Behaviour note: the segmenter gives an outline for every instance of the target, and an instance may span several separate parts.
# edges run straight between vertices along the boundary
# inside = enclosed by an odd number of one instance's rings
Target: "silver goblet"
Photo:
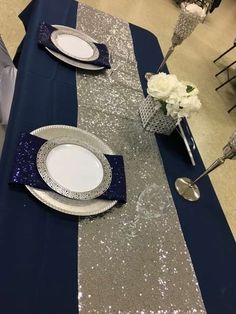
[[[200,192],[198,187],[196,184],[202,177],[208,174],[217,168],[224,163],[226,159],[236,159],[236,131],[235,131],[230,138],[228,143],[227,144],[223,149],[223,156],[217,159],[207,168],[205,172],[204,172],[198,177],[193,181],[190,179],[185,177],[179,178],[175,181],[175,187],[178,193],[185,199],[189,201],[197,201],[200,197]]]
[[[163,60],[159,66],[157,70],[158,74],[163,68],[171,54],[174,52],[176,46],[181,45],[182,42],[188,37],[189,37],[196,27],[203,19],[205,16],[204,10],[197,5],[195,4],[189,4],[185,6],[182,6],[180,14],[177,20],[173,34],[171,40],[171,46]],[[192,12],[188,10],[189,6],[194,6],[198,8],[198,12]],[[156,73],[147,72],[144,77],[148,80],[151,76],[155,74]]]

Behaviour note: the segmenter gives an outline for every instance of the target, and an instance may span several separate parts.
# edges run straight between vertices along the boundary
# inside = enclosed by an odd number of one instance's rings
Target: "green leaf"
[[[187,93],[189,93],[193,91],[194,89],[195,88],[189,85],[187,85],[186,90]]]
[[[166,107],[167,103],[164,101],[163,100],[159,100],[159,101],[161,104],[161,109],[165,115],[167,115],[167,111]]]

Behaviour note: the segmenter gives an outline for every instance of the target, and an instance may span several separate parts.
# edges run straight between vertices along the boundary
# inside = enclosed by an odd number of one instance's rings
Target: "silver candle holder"
[[[157,73],[159,73],[166,63],[171,54],[174,52],[176,46],[180,45],[194,30],[199,23],[203,21],[202,20],[204,16],[204,12],[200,7],[195,4],[189,4],[183,7],[182,6],[181,11],[175,26],[174,32],[172,36],[171,42],[172,44],[162,62],[157,70]],[[197,12],[191,12],[188,8],[192,6],[194,6],[198,9]],[[149,72],[144,76],[148,79],[154,74]]]
[[[198,24],[202,21],[202,17],[199,15],[188,10],[188,4],[186,7],[182,7],[181,11],[176,24],[173,35],[171,40],[172,44],[167,53],[165,57],[159,67],[157,71],[159,73],[162,68],[163,68],[171,54],[173,53],[176,46],[181,44],[186,38],[190,36],[190,35],[194,30]]]
[[[175,181],[175,187],[178,193],[185,199],[189,201],[197,201],[200,197],[200,191],[196,183],[203,177],[211,172],[220,166],[224,163],[226,159],[236,159],[236,131],[235,131],[230,138],[228,143],[227,144],[223,149],[223,156],[217,159],[198,177],[193,181],[190,179],[185,177],[179,178]]]

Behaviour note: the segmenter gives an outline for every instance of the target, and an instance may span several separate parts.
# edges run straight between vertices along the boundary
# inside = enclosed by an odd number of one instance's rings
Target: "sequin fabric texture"
[[[39,150],[47,141],[45,139],[32,135],[28,133],[22,133],[19,139],[16,151],[15,160],[9,182],[18,184],[27,185],[40,189],[52,191],[49,185],[47,185],[40,174],[38,170],[37,162],[37,158]],[[112,171],[112,180],[110,184],[108,189],[103,193],[98,198],[110,200],[115,200],[122,203],[126,203],[126,184],[123,157],[116,155],[109,155],[105,154],[105,156],[108,161]],[[40,163],[45,164],[44,157],[45,159],[45,152],[44,150]],[[54,142],[50,142],[48,147],[49,151],[54,145]]]
[[[43,139],[32,135],[27,133],[22,133],[19,139],[18,145],[17,146],[14,164],[11,175],[9,181],[10,183],[25,184],[30,186],[43,189],[50,190],[50,189],[47,185],[42,179],[38,171],[36,162],[38,149],[47,141]]]
[[[90,73],[77,70],[77,86],[79,110],[78,125],[86,130],[95,134],[103,140],[115,150],[117,154],[123,155],[125,164],[127,189],[127,204],[120,207],[116,207],[99,216],[80,219],[79,223],[78,248],[78,286],[79,312],[83,314],[94,313],[146,314],[187,313],[205,313],[203,302],[188,250],[185,243],[176,211],[169,188],[161,159],[154,135],[146,131],[142,127],[138,112],[139,105],[143,100],[143,95],[140,83],[129,24],[119,19],[98,11],[80,3],[78,9],[78,17],[77,22],[78,28],[98,41],[106,44],[112,56],[112,68],[106,72]]]

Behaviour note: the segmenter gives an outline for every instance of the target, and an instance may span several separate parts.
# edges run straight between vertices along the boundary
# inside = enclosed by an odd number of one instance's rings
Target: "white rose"
[[[148,87],[147,91],[149,95],[160,100],[164,100],[165,101],[171,94],[178,84],[179,83],[175,75],[171,74],[167,75],[166,73],[158,73],[160,74],[153,75],[148,81]]]
[[[166,101],[169,105],[178,106],[181,104],[181,97],[180,97],[177,95],[171,95]]]
[[[186,91],[186,87],[183,83],[179,82],[178,84],[166,101],[171,104],[173,104],[180,103],[183,97],[185,97],[187,95]]]
[[[167,111],[167,115],[170,116],[175,119],[176,118],[178,118],[179,106],[179,104],[178,103],[174,104],[167,103],[166,107]]]
[[[180,100],[178,99],[175,103],[173,100],[173,103],[168,103],[166,106],[167,111],[167,115],[169,115],[174,118],[179,120],[184,117],[188,118],[189,116],[190,118],[191,113],[195,112],[199,110],[201,106],[201,103],[198,97],[196,96],[191,96],[189,97],[184,97]]]
[[[198,111],[201,107],[201,103],[198,97],[196,96],[189,96],[191,97],[186,97],[182,100],[181,105],[182,107],[187,108],[188,108],[189,111],[193,112]]]

